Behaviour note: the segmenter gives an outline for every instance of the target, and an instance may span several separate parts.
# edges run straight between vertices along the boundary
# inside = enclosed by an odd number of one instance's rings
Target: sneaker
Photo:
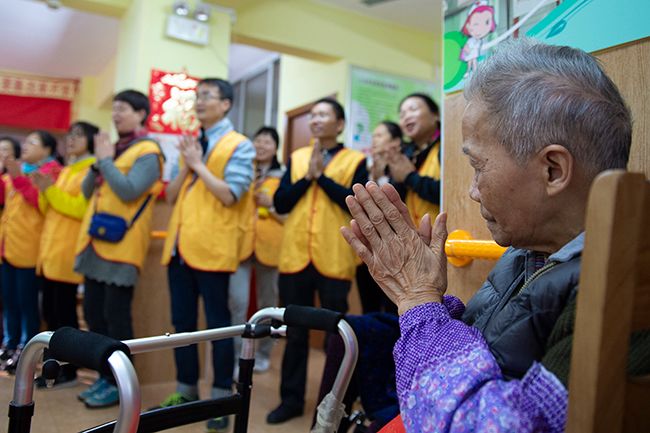
[[[270,367],[270,360],[267,358],[260,358],[255,360],[255,364],[253,370],[256,373],[262,373],[268,371]]]
[[[223,432],[227,431],[229,424],[229,420],[227,416],[222,417],[214,418],[207,421],[206,426],[206,432],[210,433],[214,433]]]
[[[15,374],[19,360],[21,352],[21,351],[20,347],[12,353],[10,358],[5,361],[2,365],[2,370],[3,370],[11,374]]]
[[[2,346],[0,349],[0,371],[4,371],[5,370],[5,366],[8,360],[12,358],[14,354],[14,350],[6,348],[6,346]]]
[[[63,388],[75,385],[77,377],[76,374],[65,373],[62,369],[59,374],[53,382],[50,388]],[[34,382],[37,388],[43,389],[47,388],[47,380],[41,375],[36,378]]]
[[[105,379],[101,377],[100,378],[96,380],[93,384],[84,391],[77,395],[78,400],[85,402],[85,400],[89,398],[91,396],[107,383]]]
[[[293,418],[298,417],[303,415],[303,409],[290,406],[282,402],[277,408],[269,413],[266,420],[268,424],[279,424],[287,421]]]
[[[103,386],[98,389],[95,393],[90,396],[85,400],[85,404],[87,408],[103,408],[113,406],[119,404],[119,395],[117,387],[105,381]]]
[[[165,399],[160,405],[161,408],[164,407],[176,406],[198,400],[198,398],[189,398],[183,394],[179,392],[174,392]]]

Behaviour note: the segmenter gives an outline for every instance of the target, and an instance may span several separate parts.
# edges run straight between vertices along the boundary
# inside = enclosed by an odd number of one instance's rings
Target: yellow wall
[[[115,89],[133,88],[147,93],[151,68],[174,71],[180,71],[185,68],[192,75],[200,77],[227,77],[230,39],[230,16],[213,10],[210,22],[210,43],[205,47],[165,37],[166,22],[171,10],[172,1],[133,0],[123,17],[120,26],[117,61],[117,72],[115,82]]]
[[[435,35],[431,32],[418,31],[408,27],[396,25],[336,8],[303,0],[259,0],[237,10],[237,20],[233,28],[233,40],[272,49],[281,52],[324,60],[343,59],[354,60],[355,64],[368,68],[400,73],[404,75],[433,78],[434,65],[441,65],[441,59],[434,59],[434,44],[439,43],[441,35]]]
[[[74,104],[72,120],[84,120],[95,124],[103,130],[107,130],[112,127],[111,110],[111,100],[114,93],[114,86],[116,69],[116,58],[114,57],[99,75],[83,77],[80,81],[79,91]]]
[[[348,63],[344,61],[326,63],[304,59],[299,57],[288,55],[282,55],[280,61],[278,112],[278,125],[280,133],[284,135],[285,121],[285,112],[325,96],[336,94],[339,101],[344,103],[347,87]]]

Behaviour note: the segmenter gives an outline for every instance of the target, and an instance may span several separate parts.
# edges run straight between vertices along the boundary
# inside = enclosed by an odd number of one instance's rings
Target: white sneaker
[[[270,367],[270,360],[267,358],[260,358],[255,360],[255,363],[253,371],[256,373],[262,373],[268,371]]]

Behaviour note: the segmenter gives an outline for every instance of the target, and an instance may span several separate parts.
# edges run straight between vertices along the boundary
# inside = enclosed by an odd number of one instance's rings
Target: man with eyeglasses
[[[206,78],[199,82],[196,91],[196,114],[202,128],[199,139],[184,135],[178,146],[181,155],[178,174],[167,187],[167,201],[175,203],[163,252],[162,263],[168,266],[168,276],[171,295],[172,322],[177,333],[197,331],[197,308],[199,296],[203,297],[207,328],[219,328],[232,325],[228,303],[229,277],[239,266],[239,251],[243,233],[240,222],[247,220],[248,191],[253,179],[254,148],[249,139],[235,131],[231,122],[226,116],[233,104],[233,88],[227,81],[215,78]],[[199,361],[196,345],[175,349],[177,376],[177,390],[160,405],[164,407],[198,400]],[[212,357],[214,376],[211,398],[221,398],[231,394],[234,355],[232,339],[212,342]],[[208,420],[208,431],[224,431],[228,426],[228,417]]]

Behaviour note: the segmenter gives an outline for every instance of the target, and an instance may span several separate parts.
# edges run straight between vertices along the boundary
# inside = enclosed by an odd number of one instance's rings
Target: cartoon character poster
[[[476,69],[479,62],[483,61],[498,44],[506,39],[524,36],[540,39],[546,43],[573,46],[591,52],[650,36],[650,28],[645,21],[650,14],[650,0],[623,0],[614,2],[610,0],[477,0],[468,5],[466,0],[447,0],[445,15],[444,56],[444,91],[448,93],[462,89],[465,81]]]

